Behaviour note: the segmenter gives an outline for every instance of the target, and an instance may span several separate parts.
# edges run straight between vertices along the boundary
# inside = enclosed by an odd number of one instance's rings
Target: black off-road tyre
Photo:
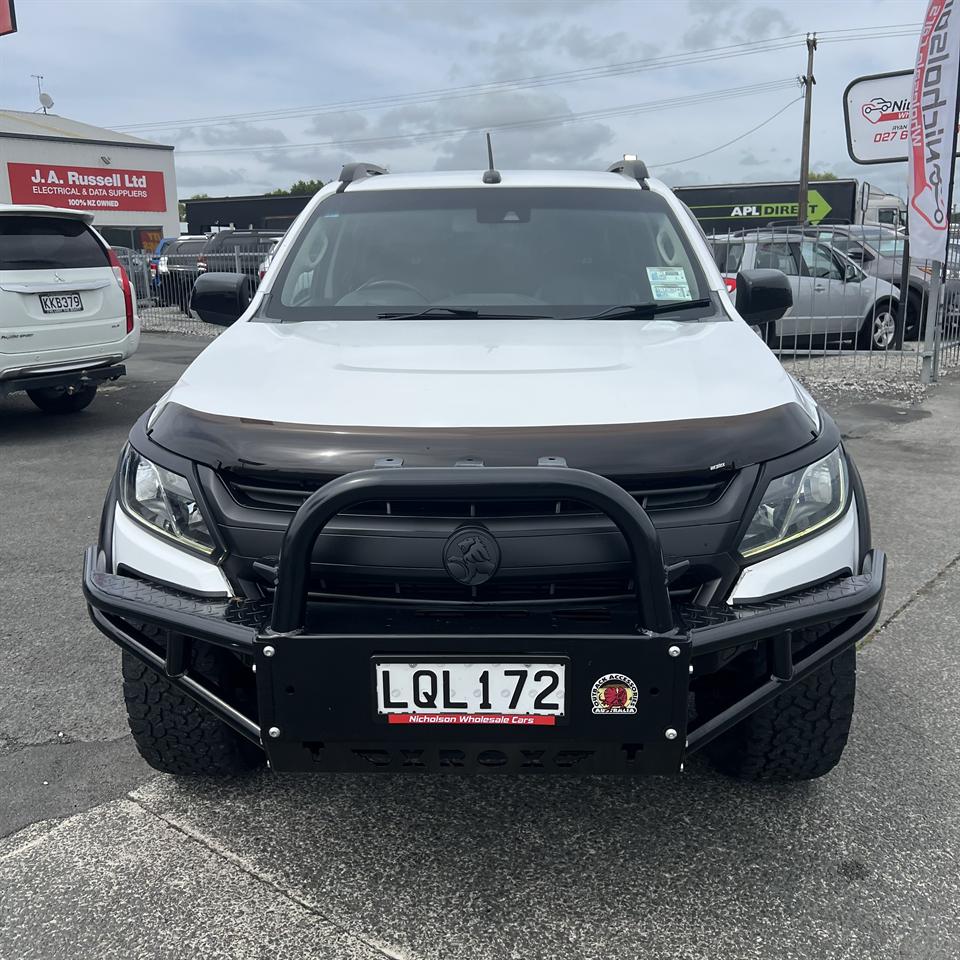
[[[26,391],[30,399],[44,413],[55,414],[63,414],[79,412],[91,404],[97,393],[97,384],[87,384],[71,394],[60,388],[42,388]]]
[[[174,687],[167,678],[124,651],[122,655],[123,691],[130,729],[139,752],[149,765],[162,772],[184,776],[237,776],[264,765],[264,755],[260,749]],[[216,657],[207,649],[194,654],[190,673],[201,675],[221,688],[230,683],[231,663]]]
[[[708,745],[705,751],[717,769],[730,776],[745,780],[786,782],[815,779],[829,772],[840,760],[846,743],[854,708],[856,676],[856,651],[852,646],[803,681]],[[709,715],[746,693],[745,676],[719,687],[710,686],[698,692],[698,711],[703,706]]]

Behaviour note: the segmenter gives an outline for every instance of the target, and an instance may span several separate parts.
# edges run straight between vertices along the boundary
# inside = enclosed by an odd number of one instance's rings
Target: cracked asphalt
[[[149,334],[126,379],[105,390],[88,412],[63,420],[40,416],[24,398],[0,403],[0,960],[67,958],[405,958],[411,960],[668,957],[696,959],[951,960],[960,954],[960,710],[956,695],[960,645],[960,382],[945,383],[919,408],[880,403],[831,404],[864,478],[873,512],[874,538],[891,559],[884,620],[860,651],[857,715],[845,759],[832,774],[810,785],[757,787],[725,780],[695,758],[682,778],[516,779],[259,775],[243,782],[180,781],[154,774],[134,753],[121,707],[118,653],[88,624],[79,587],[81,547],[94,540],[101,500],[126,431],[139,413],[164,392],[203,343]]]

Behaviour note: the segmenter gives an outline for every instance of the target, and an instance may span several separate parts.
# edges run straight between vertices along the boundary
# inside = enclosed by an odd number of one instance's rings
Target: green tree
[[[831,171],[822,171],[818,172],[814,171],[810,171],[808,177],[808,181],[831,181],[839,179],[837,175]]]
[[[319,191],[324,185],[322,181],[318,179],[305,180],[301,179],[291,185],[288,189],[279,188],[264,194],[267,196],[293,196],[312,195]]]

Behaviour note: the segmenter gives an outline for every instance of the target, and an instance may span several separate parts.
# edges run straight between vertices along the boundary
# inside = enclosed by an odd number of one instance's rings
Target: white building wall
[[[93,167],[107,175],[115,169],[161,172],[163,176],[167,207],[161,211],[95,210],[94,226],[152,227],[161,226],[163,236],[177,236],[180,232],[176,179],[173,150],[122,144],[88,143],[80,141],[5,136],[0,138],[0,203],[11,203],[11,189],[7,163],[17,163]],[[109,158],[110,164],[104,162],[103,157]]]

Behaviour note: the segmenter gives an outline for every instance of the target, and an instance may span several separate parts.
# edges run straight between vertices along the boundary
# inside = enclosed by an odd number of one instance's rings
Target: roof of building
[[[95,126],[52,114],[34,113],[0,108],[0,137],[15,138],[33,138],[112,145],[124,145],[152,149],[172,150],[173,147],[112,130]]]
[[[256,194],[258,195],[210,196],[183,198],[181,202],[189,204],[217,204],[228,202],[239,201],[243,202],[256,201],[262,202],[282,200],[311,200],[314,194]]]

